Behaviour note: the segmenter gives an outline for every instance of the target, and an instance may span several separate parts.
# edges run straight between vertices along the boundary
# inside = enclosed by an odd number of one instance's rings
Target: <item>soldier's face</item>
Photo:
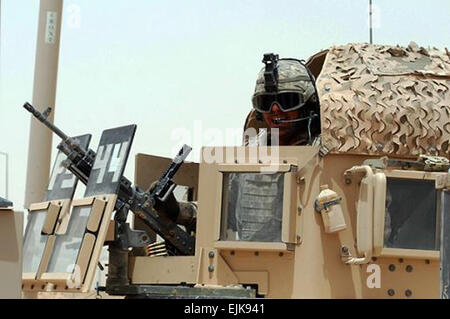
[[[279,105],[275,102],[272,107],[272,109],[270,113],[262,113],[265,121],[268,126],[272,128],[289,128],[293,126],[293,123],[282,123],[284,122],[279,123],[278,121],[289,120],[297,119],[299,116],[299,112],[298,110],[289,112],[284,112],[280,109]]]

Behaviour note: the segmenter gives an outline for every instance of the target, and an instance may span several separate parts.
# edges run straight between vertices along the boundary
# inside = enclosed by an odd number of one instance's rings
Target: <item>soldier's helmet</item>
[[[301,60],[290,58],[286,58],[278,59],[278,55],[271,54],[264,54],[263,62],[267,65],[259,72],[257,79],[254,93],[252,97],[252,103],[255,110],[259,113],[270,112],[271,106],[275,99],[279,101],[282,111],[291,111],[299,109],[309,102],[313,102],[317,104],[318,100],[314,81],[314,77]]]

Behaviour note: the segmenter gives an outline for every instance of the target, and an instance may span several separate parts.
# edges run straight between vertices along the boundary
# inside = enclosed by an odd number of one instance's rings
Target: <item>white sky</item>
[[[65,0],[56,104],[55,123],[69,135],[93,133],[91,145],[95,151],[103,129],[135,123],[138,127],[125,175],[130,179],[134,178],[134,155],[139,152],[172,157],[175,146],[182,142],[194,144],[193,160],[198,160],[201,145],[222,143],[207,139],[192,141],[188,136],[182,141],[171,138],[175,129],[184,128],[193,133],[195,122],[205,129],[214,128],[224,133],[227,128],[240,129],[251,106],[250,99],[261,63],[263,53],[274,52],[283,57],[307,58],[317,52],[332,45],[368,41],[368,0],[333,0],[311,1],[287,0],[272,1],[260,0],[192,0],[188,1],[108,0]],[[30,116],[22,107],[24,101],[31,101],[39,5],[37,0],[2,0],[1,15],[0,72],[0,151],[8,153],[10,158],[9,197],[18,209],[22,208],[24,199]],[[406,45],[412,40],[423,46],[435,46],[441,49],[448,45],[450,26],[450,0],[416,1],[396,0],[374,0],[374,42],[378,44]],[[4,157],[0,156],[0,196],[4,195]],[[73,13],[78,9],[80,13],[79,26]],[[53,143],[59,142],[55,136]]]

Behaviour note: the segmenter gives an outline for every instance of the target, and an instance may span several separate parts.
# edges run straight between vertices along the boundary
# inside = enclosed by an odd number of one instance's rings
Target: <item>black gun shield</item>
[[[75,192],[76,187],[78,179],[68,170],[61,163],[68,157],[60,151],[59,151],[56,157],[50,177],[48,187],[45,194],[44,201],[47,201],[72,198]],[[91,134],[87,134],[81,136],[73,137],[79,141],[82,148],[87,149],[91,139]]]
[[[440,265],[440,272],[441,270],[440,279],[440,283],[441,299],[450,299],[450,190],[445,190],[447,191],[442,191],[441,212],[441,234]]]
[[[129,125],[103,131],[100,141],[96,156],[88,181],[85,194],[85,197],[93,196],[103,194],[117,194],[119,189],[120,181],[124,171],[129,153],[136,129],[136,125]]]

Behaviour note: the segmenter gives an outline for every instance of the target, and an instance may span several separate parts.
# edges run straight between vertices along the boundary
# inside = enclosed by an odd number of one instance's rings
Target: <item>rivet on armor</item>
[[[408,289],[405,291],[405,296],[408,297],[410,297],[412,295],[412,291]]]
[[[214,265],[213,267],[212,265],[208,267],[208,271],[211,272],[215,271],[214,270]]]
[[[395,272],[396,267],[394,266],[396,265],[390,264],[388,269],[393,272],[394,270]]]
[[[215,255],[213,251],[210,251],[209,254],[209,258],[214,258]]]
[[[410,265],[409,264],[406,268],[407,273],[408,272],[412,272],[413,271],[413,267]]]
[[[387,293],[388,293],[389,296],[394,296],[395,295],[395,291],[393,289],[389,289]]]

